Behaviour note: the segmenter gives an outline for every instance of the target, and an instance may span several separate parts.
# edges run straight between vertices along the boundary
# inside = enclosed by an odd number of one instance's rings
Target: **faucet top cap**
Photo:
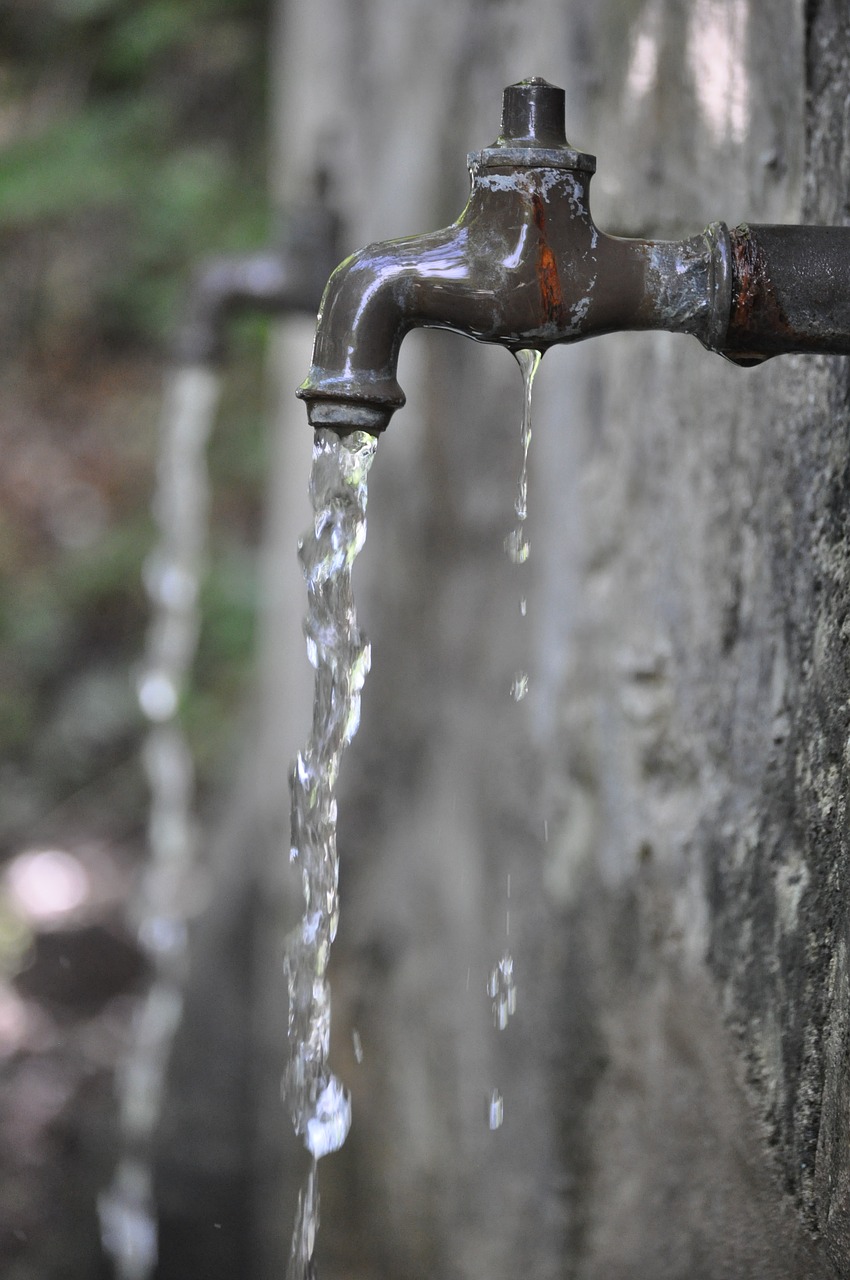
[[[495,167],[502,168],[547,167],[593,173],[596,167],[595,157],[575,150],[567,140],[565,133],[565,91],[540,77],[534,77],[509,86],[504,90],[500,136],[493,145],[469,156],[470,166],[475,169]]]
[[[567,145],[564,122],[565,116],[565,91],[540,77],[534,77],[506,87],[503,97],[501,141],[512,145],[521,144],[554,147]]]

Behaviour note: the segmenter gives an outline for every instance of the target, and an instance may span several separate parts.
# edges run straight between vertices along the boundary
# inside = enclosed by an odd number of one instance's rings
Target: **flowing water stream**
[[[154,511],[160,538],[146,565],[145,578],[153,613],[137,692],[149,728],[143,757],[150,787],[149,858],[136,911],[139,938],[155,975],[134,1025],[131,1047],[119,1076],[121,1152],[112,1181],[99,1203],[104,1246],[114,1259],[117,1280],[150,1280],[157,1262],[156,1212],[152,1184],[152,1147],[161,1112],[166,1072],[182,1009],[197,838],[193,809],[194,775],[191,754],[179,722],[180,699],[194,659],[199,627],[198,598],[206,544],[208,493],[206,451],[219,393],[218,375],[203,366],[179,370],[167,385]],[[315,1275],[313,1256],[319,1217],[318,1160],[343,1145],[351,1123],[350,1096],[329,1068],[330,1000],[327,967],[339,917],[336,788],[342,754],[359,726],[361,691],[369,669],[370,649],[358,626],[351,585],[352,566],[366,535],[367,479],[378,441],[367,433],[316,432],[310,488],[314,520],[298,547],[309,600],[305,630],[308,658],[315,671],[313,723],[308,742],[296,758],[290,777],[292,812],[291,859],[301,870],[305,914],[287,941],[285,967],[289,991],[289,1055],[282,1088],[296,1129],[310,1154],[310,1167],[299,1197],[287,1280],[311,1280]],[[523,374],[522,463],[515,504],[516,524],[504,543],[511,562],[522,567],[531,553],[526,533],[532,383],[541,358],[537,351],[515,353]],[[487,983],[495,1027],[503,1031],[516,1009],[514,963],[510,947],[510,881],[508,877],[504,949]],[[490,1094],[489,1125],[496,1129],[503,1121],[503,1099],[495,1087]],[[510,694],[520,702],[528,690],[528,673],[517,671]],[[523,593],[519,610],[528,611]]]
[[[289,990],[288,1061],[282,1085],[296,1132],[303,1138],[312,1160],[299,1197],[286,1280],[315,1280],[313,1256],[319,1219],[318,1160],[343,1145],[352,1120],[349,1094],[328,1067],[331,1010],[327,968],[339,917],[336,784],[343,751],[359,727],[361,691],[370,665],[370,649],[357,624],[350,573],[366,536],[367,479],[378,441],[362,431],[342,438],[332,431],[318,431],[315,438],[310,493],[315,520],[298,547],[309,596],[305,629],[308,657],[316,672],[312,730],[305,748],[297,755],[290,777],[292,825],[291,860],[300,866],[304,899],[304,916],[287,941],[285,967]],[[521,567],[531,553],[526,534],[532,384],[542,355],[535,350],[515,353],[523,375],[522,460],[515,507],[516,524],[504,543],[509,559]],[[517,1008],[514,963],[510,948],[510,880],[508,876],[504,951],[491,971],[487,987],[496,1028],[503,1031]],[[488,1121],[491,1128],[500,1127],[505,1109],[501,1093],[495,1087],[490,1091]],[[524,671],[516,674],[511,692],[516,702],[525,697],[529,678]],[[526,597],[522,595],[519,609],[526,616]]]
[[[360,431],[341,438],[334,431],[318,431],[315,438],[310,488],[314,519],[298,548],[308,594],[308,610],[305,624],[308,658],[315,671],[313,722],[309,740],[296,758],[290,777],[292,824],[291,859],[300,867],[304,900],[304,916],[287,941],[285,965],[289,991],[289,1053],[283,1088],[296,1132],[303,1137],[312,1161],[299,1198],[287,1280],[306,1280],[315,1275],[313,1257],[319,1208],[317,1160],[343,1145],[351,1123],[350,1096],[328,1067],[330,1039],[330,990],[326,973],[339,916],[336,785],[343,751],[359,728],[360,695],[370,664],[370,649],[357,624],[351,581],[352,565],[366,538],[367,477],[378,445],[376,438]]]
[[[118,1076],[120,1154],[110,1187],[98,1199],[103,1245],[114,1261],[116,1280],[149,1280],[157,1263],[157,1223],[152,1181],[153,1145],[161,1113],[167,1068],[182,1014],[187,952],[187,921],[193,910],[193,882],[197,853],[193,760],[179,720],[180,699],[195,656],[199,625],[198,599],[206,545],[208,493],[206,449],[219,397],[219,375],[205,366],[190,366],[176,371],[166,384],[154,509],[159,541],[145,564],[145,582],[152,610],[144,661],[137,686],[139,704],[149,726],[142,757],[149,785],[148,860],[135,908],[138,937],[154,976],[133,1024],[130,1047]]]

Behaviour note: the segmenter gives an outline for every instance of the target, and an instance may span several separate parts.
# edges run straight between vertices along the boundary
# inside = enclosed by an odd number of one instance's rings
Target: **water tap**
[[[224,356],[227,321],[237,314],[258,313],[274,315],[300,311],[313,314],[330,270],[334,268],[339,252],[339,219],[325,202],[320,190],[316,201],[292,206],[285,214],[278,246],[251,253],[212,257],[201,262],[189,283],[175,345],[178,364],[216,365]]]
[[[850,354],[850,228],[742,225],[732,230],[716,221],[700,234],[677,242],[610,237],[595,226],[589,206],[589,188],[597,159],[572,147],[565,137],[565,92],[538,77],[508,87],[504,92],[501,134],[491,146],[468,156],[472,194],[458,221],[443,230],[368,246],[345,260],[330,277],[321,305],[310,373],[296,394],[306,401],[312,426],[379,434],[405,399],[396,377],[400,341],[412,327],[440,327],[513,350],[547,348],[618,330],[663,330],[694,335],[708,348],[744,366],[793,350]]]

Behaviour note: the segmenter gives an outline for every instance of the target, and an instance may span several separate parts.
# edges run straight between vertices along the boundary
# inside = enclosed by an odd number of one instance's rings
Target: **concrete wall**
[[[850,1271],[847,1046],[848,1007],[846,792],[848,753],[847,362],[789,357],[743,372],[682,337],[621,335],[546,355],[535,392],[530,562],[519,571],[503,556],[519,464],[520,377],[509,355],[439,333],[407,338],[399,375],[410,400],[382,442],[372,475],[369,540],[356,574],[360,613],[374,644],[361,733],[349,753],[340,812],[342,921],[334,959],[334,1059],[354,1095],[354,1125],[345,1150],[323,1162],[322,1277],[587,1280],[834,1276]],[[281,193],[299,189],[319,154],[347,223],[347,246],[444,225],[465,201],[465,152],[496,137],[502,86],[534,73],[567,87],[567,137],[600,158],[592,196],[598,224],[622,235],[682,236],[714,220],[842,222],[848,214],[847,19],[835,3],[743,0],[498,0],[316,0],[282,5],[277,44],[277,149]],[[277,353],[282,450],[270,556],[260,805],[272,830],[285,793],[282,764],[303,734],[306,661],[295,659],[300,598],[287,522],[301,520],[306,424],[289,394],[307,369],[308,335],[289,329]],[[259,988],[257,1240],[261,1274],[279,1276],[291,1223],[292,1160],[277,1143],[286,1121],[274,1097],[284,999],[275,983],[280,859],[266,862]],[[493,1028],[486,976],[505,948],[508,908],[519,1008],[504,1033]],[[493,1086],[504,1094],[504,1126],[491,1133],[484,1108]],[[530,696],[519,704],[508,696],[515,670],[530,670]]]

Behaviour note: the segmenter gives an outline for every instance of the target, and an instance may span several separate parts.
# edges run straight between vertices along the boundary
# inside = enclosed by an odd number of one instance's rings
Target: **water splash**
[[[153,512],[158,528],[158,543],[145,564],[144,578],[152,610],[142,671],[136,687],[140,706],[149,726],[142,756],[149,787],[148,860],[134,911],[139,941],[149,960],[154,978],[132,1024],[130,1049],[118,1074],[120,1156],[110,1185],[98,1199],[103,1248],[113,1257],[117,1280],[148,1280],[157,1264],[157,1221],[152,1185],[152,1148],[162,1109],[166,1074],[174,1038],[181,1021],[197,836],[194,814],[194,771],[191,753],[179,722],[180,699],[196,653],[199,624],[199,595],[207,532],[208,490],[206,450],[219,396],[220,377],[206,366],[190,366],[173,373],[166,384]]]
[[[331,430],[316,433],[310,487],[315,522],[298,546],[308,594],[308,609],[305,627],[308,658],[316,673],[312,730],[307,746],[297,755],[290,777],[292,812],[291,860],[301,867],[305,915],[287,941],[285,965],[289,991],[289,1056],[282,1088],[296,1129],[313,1157],[309,1174],[299,1199],[287,1280],[309,1280],[316,1275],[312,1259],[319,1212],[317,1161],[343,1144],[351,1122],[350,1098],[328,1067],[331,1003],[326,971],[338,921],[338,859],[336,841],[336,785],[343,750],[357,732],[360,716],[360,695],[370,664],[370,649],[357,624],[350,571],[366,537],[367,478],[378,442],[363,431],[341,438]]]

